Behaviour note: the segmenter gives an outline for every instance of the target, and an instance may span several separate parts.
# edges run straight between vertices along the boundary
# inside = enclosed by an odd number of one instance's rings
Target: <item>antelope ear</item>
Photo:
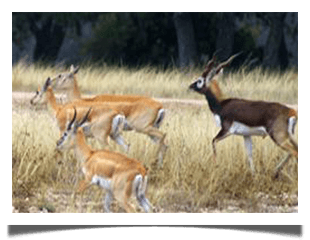
[[[51,84],[51,79],[49,76],[46,80],[45,84],[43,85],[43,89],[41,89],[45,92],[47,89]]]
[[[217,75],[218,77],[222,77],[223,75],[224,70],[223,67]]]
[[[74,65],[71,65],[70,68],[70,72],[74,72]]]
[[[206,77],[208,74],[209,72],[207,68],[202,74],[202,77],[205,78],[206,78]]]
[[[78,71],[79,70],[79,66],[75,67],[73,66],[75,65],[71,65],[70,69],[70,73],[76,74]]]
[[[75,66],[73,73],[76,74],[79,70],[79,66],[77,66],[76,68]]]

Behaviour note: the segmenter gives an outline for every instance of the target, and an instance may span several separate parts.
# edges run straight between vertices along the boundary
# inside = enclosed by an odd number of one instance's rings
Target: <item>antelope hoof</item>
[[[153,170],[154,169],[161,169],[162,171],[163,167],[163,163],[164,162],[160,161],[160,159],[156,159],[151,165]]]
[[[273,178],[276,179],[280,178],[279,177],[279,171],[276,171],[274,174]]]

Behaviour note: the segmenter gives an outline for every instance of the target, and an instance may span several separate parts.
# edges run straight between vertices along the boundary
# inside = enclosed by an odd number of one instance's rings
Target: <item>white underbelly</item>
[[[255,135],[260,136],[266,136],[267,134],[266,128],[262,126],[254,127],[250,127],[246,125],[239,122],[233,122],[233,123],[229,130],[230,133],[236,135],[251,136]]]
[[[219,115],[215,114],[214,115],[215,122],[217,127],[221,127],[221,120]]]
[[[230,134],[248,136],[252,135],[251,136],[255,135],[260,136],[266,136],[267,134],[266,128],[262,126],[252,127],[250,127],[242,123],[235,121],[230,128],[229,131]],[[219,115],[215,114],[214,113],[214,118],[217,126],[220,127],[221,127],[221,120]]]
[[[92,179],[91,183],[94,184],[98,185],[105,189],[110,189],[111,187],[111,180],[108,179],[97,175],[94,175],[92,178]]]

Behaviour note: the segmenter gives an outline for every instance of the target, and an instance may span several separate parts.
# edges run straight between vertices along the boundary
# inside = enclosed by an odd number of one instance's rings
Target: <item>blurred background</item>
[[[22,59],[26,59],[30,62],[45,62],[55,64],[68,64],[86,62],[98,62],[113,65],[140,66],[185,67],[204,65],[216,50],[219,60],[224,60],[233,54],[242,51],[242,55],[232,62],[236,66],[245,65],[249,67],[261,66],[267,68],[285,69],[298,67],[298,12],[233,13],[229,12],[189,13],[183,12],[137,13],[133,12],[127,13],[72,13],[40,13],[12,12],[12,65]]]

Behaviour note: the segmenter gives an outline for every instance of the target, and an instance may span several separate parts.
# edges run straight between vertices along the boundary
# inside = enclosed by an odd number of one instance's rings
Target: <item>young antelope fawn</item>
[[[79,185],[78,192],[83,192],[91,183],[99,186],[106,190],[106,194],[104,204],[104,208],[106,212],[110,212],[110,204],[114,197],[124,208],[126,212],[133,212],[135,207],[128,203],[129,198],[133,195],[145,212],[149,212],[151,208],[151,205],[145,195],[147,184],[147,170],[138,160],[129,158],[122,154],[106,150],[95,150],[86,144],[83,129],[83,125],[86,121],[91,111],[91,108],[80,122],[77,121],[77,112],[74,107],[74,115],[72,119],[68,124],[66,130],[58,141],[56,148],[61,151],[65,149],[74,142],[75,156],[82,164],[82,170],[85,176],[85,180],[82,180]]]

